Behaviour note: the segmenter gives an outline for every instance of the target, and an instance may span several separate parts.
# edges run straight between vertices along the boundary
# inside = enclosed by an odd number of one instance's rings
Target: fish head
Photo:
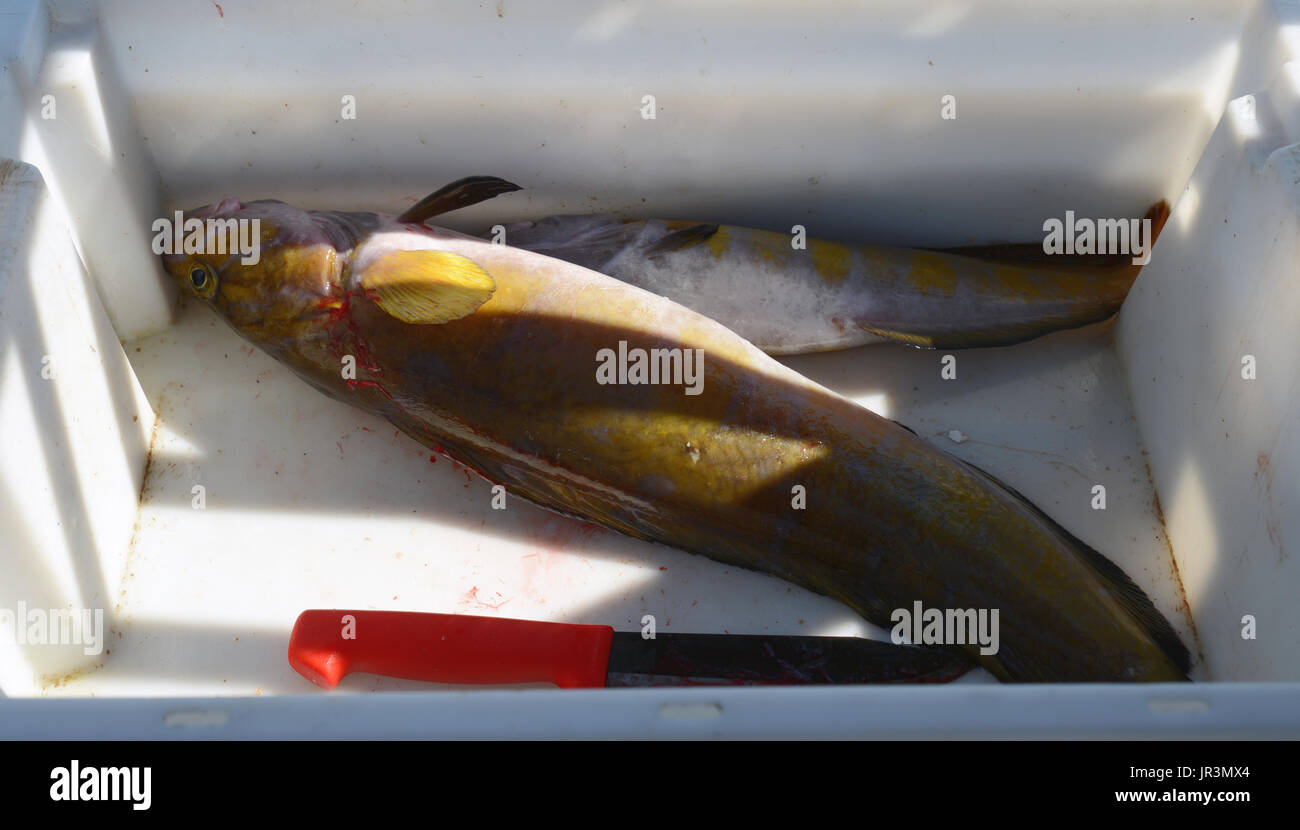
[[[279,358],[286,359],[307,340],[342,294],[340,256],[326,229],[307,212],[272,199],[245,203],[230,197],[218,203],[182,212],[182,232],[176,234],[171,253],[160,254],[165,271],[188,293],[209,305],[244,337]]]

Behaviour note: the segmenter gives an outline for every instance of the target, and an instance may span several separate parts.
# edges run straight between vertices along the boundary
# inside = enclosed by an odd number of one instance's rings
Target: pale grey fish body
[[[552,216],[535,222],[520,222],[506,226],[505,243],[578,264],[670,299],[722,323],[771,355],[822,351],[880,342],[887,339],[849,324],[855,310],[878,306],[884,301],[870,295],[870,286],[836,285],[819,279],[811,257],[793,257],[788,260],[751,254],[731,239],[732,250],[718,257],[708,242],[655,254],[655,249],[683,225],[655,219],[625,222],[609,215]]]
[[[1116,312],[1137,273],[1137,267],[1025,264],[934,251],[871,245],[847,245],[808,237],[805,247],[795,248],[792,235],[764,230],[655,219],[625,220],[606,215],[571,215],[505,225],[505,243],[586,267],[668,298],[720,322],[771,355],[793,354],[840,349],[890,340],[916,346],[955,348],[1006,345],[1108,318]]]

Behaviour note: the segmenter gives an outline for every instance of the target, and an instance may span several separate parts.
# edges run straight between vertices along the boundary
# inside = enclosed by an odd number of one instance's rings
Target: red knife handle
[[[364,672],[416,680],[460,684],[492,684],[552,682],[561,687],[604,687],[613,632],[611,626],[570,624],[449,614],[360,610],[306,610],[299,615],[290,638],[288,657],[291,667],[316,684],[331,689],[349,672]]]

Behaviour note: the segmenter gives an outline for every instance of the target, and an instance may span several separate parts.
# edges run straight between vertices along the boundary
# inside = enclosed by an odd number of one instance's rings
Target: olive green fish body
[[[709,317],[627,283],[532,252],[371,214],[306,214],[277,203],[257,202],[232,213],[264,217],[265,255],[257,266],[193,256],[164,257],[169,271],[186,285],[197,263],[216,275],[210,303],[240,331],[325,392],[387,418],[423,444],[446,452],[517,495],[548,508],[734,565],[764,571],[840,600],[886,629],[898,608],[997,609],[1001,626],[997,654],[981,654],[979,644],[957,645],[1000,678],[1010,680],[1185,680],[1187,652],[1159,613],[1128,579],[1021,498],[979,471],[941,452],[908,431],[797,374]],[[436,324],[406,322],[394,315],[439,315],[446,299],[441,286],[415,301],[423,275],[397,290],[392,273],[376,282],[375,271],[409,260],[412,251],[437,252],[437,263],[468,262],[490,276],[491,294],[471,312]],[[630,368],[639,349],[661,361],[657,384]],[[454,289],[467,297],[486,285],[469,269]],[[356,377],[344,377],[338,367],[354,357]]]

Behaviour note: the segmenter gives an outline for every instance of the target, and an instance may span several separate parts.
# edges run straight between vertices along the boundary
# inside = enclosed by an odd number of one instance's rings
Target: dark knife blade
[[[947,683],[973,668],[970,661],[959,655],[934,649],[849,637],[827,637],[792,635],[660,634],[646,640],[640,632],[614,632],[606,680],[606,686],[769,685],[917,683]]]

